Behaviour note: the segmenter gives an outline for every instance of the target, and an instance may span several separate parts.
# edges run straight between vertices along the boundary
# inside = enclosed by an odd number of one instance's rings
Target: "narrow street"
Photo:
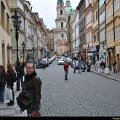
[[[42,116],[119,116],[120,110],[120,92],[119,90],[120,86],[120,82],[114,81],[98,75],[93,73],[87,73],[87,72],[80,74],[76,73],[74,75],[73,70],[70,66],[69,73],[69,80],[67,81],[64,80],[64,75],[63,66],[58,66],[56,60],[54,63],[49,66],[46,70],[38,69],[37,70],[38,76],[40,76],[42,80],[42,93],[41,108],[41,112]]]

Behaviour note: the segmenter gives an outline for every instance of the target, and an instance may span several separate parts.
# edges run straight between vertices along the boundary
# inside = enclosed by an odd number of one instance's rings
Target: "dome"
[[[58,0],[57,3],[61,4],[62,2],[63,4],[63,0]]]
[[[72,7],[71,6],[69,7],[65,7],[65,13],[68,14],[73,13],[73,11],[74,11]]]

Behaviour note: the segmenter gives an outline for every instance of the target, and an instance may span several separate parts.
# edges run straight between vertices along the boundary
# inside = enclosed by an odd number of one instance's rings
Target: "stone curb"
[[[116,78],[113,78],[109,76],[102,74],[100,74],[92,70],[90,71],[92,72],[99,75],[107,78],[115,81],[120,82],[120,80]]]

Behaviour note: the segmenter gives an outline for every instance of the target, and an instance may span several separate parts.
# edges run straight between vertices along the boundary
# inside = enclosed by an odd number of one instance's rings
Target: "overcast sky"
[[[56,12],[56,10],[57,0],[29,0],[32,6],[33,6],[33,10],[34,12],[38,12],[40,17],[44,19],[44,21],[48,28],[54,28],[55,26]],[[78,5],[80,0],[70,0],[73,8],[75,9],[77,5]],[[63,1],[66,2],[66,0]]]

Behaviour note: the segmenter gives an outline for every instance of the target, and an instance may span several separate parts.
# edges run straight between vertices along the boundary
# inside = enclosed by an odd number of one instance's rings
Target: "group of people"
[[[83,61],[75,61],[74,59],[73,64],[73,69],[74,69],[73,73],[76,73],[76,70],[78,70],[78,74],[81,74],[81,72],[85,72],[86,68],[88,72],[90,72],[91,66],[88,61],[87,63]],[[65,80],[68,80],[68,74],[69,64],[67,60],[65,60],[64,65],[65,76]]]
[[[105,72],[106,64],[103,60],[101,61],[102,60],[97,60],[95,64],[95,70],[99,73],[104,73]],[[117,74],[116,65],[117,64],[115,60],[114,62],[113,62],[111,67],[113,68],[113,72],[116,74]]]
[[[3,103],[4,103],[5,89],[6,85],[7,87],[8,88],[12,90],[12,97],[13,99],[9,101],[11,102],[7,103],[8,106],[14,105],[14,89],[13,90],[14,83],[13,78],[14,80],[14,75],[15,73],[13,69],[12,64],[8,64],[7,67],[7,72],[5,72],[5,70],[3,66],[1,64],[0,67],[0,102]]]
[[[17,75],[16,72],[18,70],[19,70],[19,75],[21,76],[19,76],[21,80],[22,85],[21,83],[22,88],[21,92],[26,91],[29,96],[31,100],[30,105],[26,108],[28,116],[35,117],[41,116],[40,115],[39,111],[40,109],[41,90],[41,85],[42,83],[40,78],[36,76],[38,75],[37,74],[35,70],[35,65],[33,63],[29,62],[28,64],[27,62],[25,66],[22,65],[24,64],[21,64],[17,63],[18,66],[19,64],[19,69],[15,66],[16,70],[16,71],[13,68],[12,64],[8,63],[7,68],[7,73],[5,70],[3,66],[1,64],[0,67],[0,103],[4,103],[5,93],[5,89],[7,88],[11,89],[12,93],[12,101],[11,99],[9,103],[6,104],[9,106],[13,106],[16,99],[15,100],[14,87],[15,77]],[[26,75],[24,76],[24,80],[23,82],[22,76],[24,72],[22,71],[24,71],[24,67],[26,67]],[[26,105],[26,100],[25,103]],[[22,98],[21,99],[22,101]]]

